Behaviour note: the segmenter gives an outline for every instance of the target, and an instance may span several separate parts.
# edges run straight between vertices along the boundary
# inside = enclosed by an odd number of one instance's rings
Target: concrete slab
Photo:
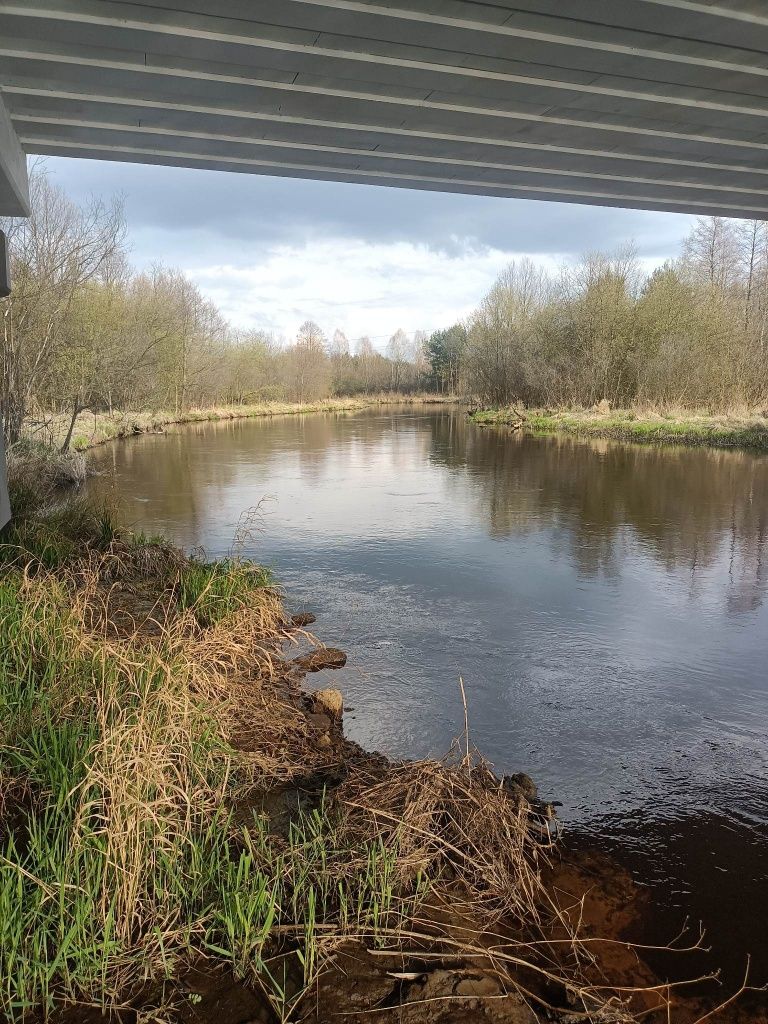
[[[421,188],[768,219],[768,11],[749,0],[733,0],[727,4],[649,0],[502,0],[487,4],[458,0],[258,0],[222,0],[213,7],[205,0],[0,0],[0,85],[14,130],[24,151]]]

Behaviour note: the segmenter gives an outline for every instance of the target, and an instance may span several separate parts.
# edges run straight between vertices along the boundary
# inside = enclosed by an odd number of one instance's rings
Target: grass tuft
[[[224,560],[213,563],[205,563],[191,558],[179,573],[177,596],[180,611],[191,610],[202,627],[212,626],[246,605],[256,592],[271,585],[273,581],[269,570],[235,560]]]

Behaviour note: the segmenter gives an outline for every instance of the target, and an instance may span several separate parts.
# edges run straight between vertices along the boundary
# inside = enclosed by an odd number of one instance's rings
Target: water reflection
[[[432,460],[456,470],[462,490],[464,473],[471,472],[477,483],[477,513],[487,516],[490,536],[501,539],[515,534],[565,525],[570,555],[583,574],[616,573],[627,543],[627,527],[670,572],[686,573],[692,588],[714,563],[728,557],[726,600],[731,611],[753,610],[761,603],[768,576],[764,552],[768,530],[768,467],[764,458],[747,453],[682,448],[622,445],[603,440],[586,441],[562,436],[538,438],[497,429],[477,429],[452,417],[432,417]]]
[[[711,924],[721,952],[741,967],[746,949],[760,955],[757,929],[768,917],[768,708],[765,538],[768,512],[768,460],[744,453],[644,447],[521,436],[471,426],[459,412],[386,409],[360,414],[202,425],[105,448],[97,456],[112,473],[127,519],[141,529],[166,532],[188,547],[204,546],[212,555],[228,551],[240,513],[271,494],[262,537],[249,553],[275,566],[293,602],[318,612],[321,635],[347,649],[350,663],[338,678],[354,709],[347,726],[356,740],[398,756],[418,756],[444,750],[463,724],[456,679],[467,680],[474,740],[503,771],[525,769],[563,803],[571,826],[624,854],[639,877],[665,891],[666,924],[686,912]],[[754,915],[736,905],[747,885]],[[112,487],[104,476],[94,486]]]

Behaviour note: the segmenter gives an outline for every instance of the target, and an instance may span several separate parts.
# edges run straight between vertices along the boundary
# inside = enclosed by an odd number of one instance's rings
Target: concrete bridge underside
[[[0,215],[26,213],[25,154],[53,154],[458,192],[742,217],[768,218],[768,3],[761,0],[424,0],[52,0],[0,0]]]

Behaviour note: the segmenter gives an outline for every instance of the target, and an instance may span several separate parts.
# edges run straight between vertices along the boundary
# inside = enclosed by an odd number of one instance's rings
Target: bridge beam
[[[21,144],[28,153],[128,161],[431,190],[714,215],[768,219],[768,15],[757,0],[700,3],[689,0],[307,0],[97,0],[0,0],[0,86]]]

